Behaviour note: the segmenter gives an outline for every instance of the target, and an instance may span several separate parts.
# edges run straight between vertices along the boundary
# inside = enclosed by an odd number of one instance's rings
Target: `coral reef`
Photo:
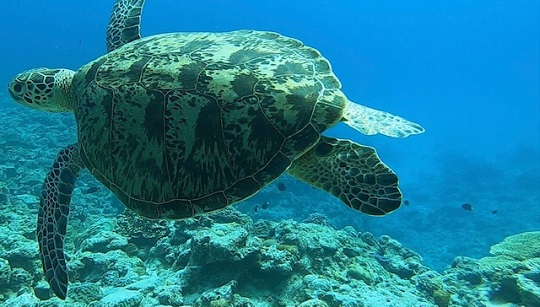
[[[488,303],[493,304],[509,304],[513,306],[540,306],[540,256],[538,252],[540,245],[540,232],[530,232],[508,237],[502,242],[493,246],[490,251],[495,257],[485,257],[477,260],[465,257],[457,257],[454,261],[451,268],[440,274],[429,271],[414,277],[420,290],[431,295],[438,306],[484,306]]]
[[[528,232],[512,236],[505,238],[503,242],[497,244],[491,247],[490,252],[491,254],[499,256],[507,256],[517,260],[521,261],[533,258],[540,258],[540,231],[536,232]]]
[[[536,306],[540,305],[540,260],[537,253],[540,233],[528,233],[509,238],[491,249],[494,256],[477,260],[464,257],[457,257],[449,270],[439,273],[426,267],[419,255],[388,236],[377,238],[367,232],[360,233],[351,227],[337,230],[322,223],[302,223],[291,220],[277,222],[261,219],[254,223],[249,216],[230,208],[196,219],[150,225],[148,220],[140,220],[128,214],[119,215],[113,224],[106,222],[83,229],[78,229],[77,238],[71,243],[75,253],[68,253],[71,282],[68,298],[64,303],[49,294],[48,286],[43,280],[35,242],[23,236],[0,237],[0,301],[9,306],[41,305],[46,306],[182,306],[397,306],[485,306],[489,304],[502,304]],[[31,223],[23,223],[19,227],[32,227]]]
[[[139,246],[145,246],[150,247],[154,245],[160,238],[168,236],[170,232],[169,226],[169,222],[164,220],[150,220],[142,217],[128,209],[127,208],[124,212],[115,217],[116,224],[114,230],[118,234],[126,238],[128,243],[132,243]]]
[[[305,223],[311,223],[325,226],[329,226],[331,225],[329,221],[328,222],[328,218],[326,215],[319,213],[311,213],[307,218],[302,221]]]

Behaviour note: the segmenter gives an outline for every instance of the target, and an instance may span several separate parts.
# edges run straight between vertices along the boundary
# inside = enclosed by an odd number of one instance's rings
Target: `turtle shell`
[[[134,41],[84,66],[76,73],[73,83],[73,91],[78,100],[75,110],[82,161],[92,174],[113,192],[127,206],[145,217],[179,219],[217,210],[251,196],[286,171],[293,161],[316,144],[320,137],[321,132],[340,121],[347,100],[340,90],[340,83],[332,72],[329,63],[315,50],[305,46],[299,41],[274,33],[250,31],[238,31],[225,33],[176,33],[153,36]]]

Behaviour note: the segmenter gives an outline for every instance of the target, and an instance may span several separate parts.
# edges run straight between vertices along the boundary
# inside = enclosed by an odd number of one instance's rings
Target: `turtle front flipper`
[[[144,4],[144,0],[117,0],[112,11],[107,28],[106,40],[107,44],[107,52],[110,52],[130,42],[141,38],[140,32],[140,28],[142,9]]]
[[[387,112],[372,109],[349,101],[343,113],[343,122],[358,131],[366,135],[371,135],[379,133],[391,137],[402,138],[411,135],[423,133],[426,130],[418,124]]]
[[[348,140],[338,140],[333,138],[322,136],[320,141],[311,149],[293,162],[287,173],[307,183],[330,193],[338,198],[350,207],[366,214],[380,216],[385,215],[397,209],[401,204],[402,195],[398,187],[398,179],[394,172],[380,160],[374,148],[360,145]]]
[[[51,168],[44,182],[40,203],[38,221],[37,234],[42,263],[46,279],[54,293],[61,299],[65,299],[67,294],[68,278],[65,256],[63,249],[70,204],[71,198],[75,183],[82,168],[79,156],[79,149],[77,144],[73,144],[61,150]]]

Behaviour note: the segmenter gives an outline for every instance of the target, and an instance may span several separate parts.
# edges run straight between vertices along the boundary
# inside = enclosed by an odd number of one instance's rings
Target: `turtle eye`
[[[22,84],[20,83],[15,83],[12,87],[13,92],[16,94],[23,94],[24,90],[24,88]]]
[[[8,91],[14,100],[18,100],[22,98],[25,94],[27,90],[27,88],[25,82],[22,82],[17,79],[13,79],[8,86]]]
[[[18,83],[14,85],[13,88],[14,92],[17,93],[21,93],[23,88],[23,86],[19,83]]]

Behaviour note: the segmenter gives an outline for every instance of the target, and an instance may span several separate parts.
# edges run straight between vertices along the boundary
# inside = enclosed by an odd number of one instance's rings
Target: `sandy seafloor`
[[[364,306],[540,306],[540,232],[531,232],[512,237],[490,250],[486,243],[496,237],[478,227],[467,230],[465,220],[462,231],[477,238],[477,250],[464,250],[464,254],[479,254],[478,259],[461,256],[454,251],[463,246],[460,242],[437,240],[437,235],[460,227],[446,224],[443,219],[424,221],[433,217],[414,208],[414,202],[399,209],[402,222],[366,217],[344,206],[329,196],[285,175],[252,198],[220,213],[179,222],[147,221],[127,212],[116,198],[86,172],[82,174],[74,193],[66,246],[71,282],[68,299],[64,302],[52,297],[43,278],[35,235],[38,200],[42,181],[61,144],[69,144],[75,141],[73,117],[68,114],[48,114],[30,110],[23,112],[5,96],[0,103],[3,109],[3,127],[0,131],[0,264],[0,302],[5,306]],[[414,244],[414,234],[430,232],[425,245]],[[278,191],[277,182],[285,183],[286,191]],[[421,252],[412,250],[409,245],[422,246]],[[393,239],[394,235],[406,241],[404,245]],[[260,208],[263,202],[270,203],[267,209]],[[525,219],[519,228],[527,228]]]

